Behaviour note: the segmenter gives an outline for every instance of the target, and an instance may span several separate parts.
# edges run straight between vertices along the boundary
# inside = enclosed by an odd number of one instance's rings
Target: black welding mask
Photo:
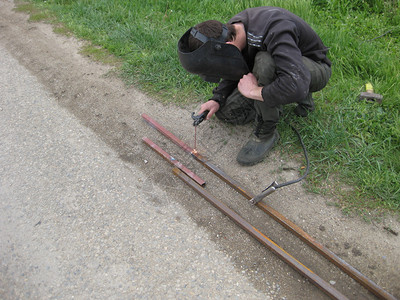
[[[238,48],[230,44],[226,44],[226,39],[228,32],[227,26],[223,25],[223,30],[221,36],[216,39],[207,37],[192,27],[181,37],[178,43],[178,53],[181,65],[189,72],[196,74],[206,81],[211,82],[218,83],[221,78],[224,79],[237,81],[241,79],[245,74],[249,73],[249,69],[241,53]],[[204,43],[199,48],[191,52],[190,52],[188,43],[190,35]]]

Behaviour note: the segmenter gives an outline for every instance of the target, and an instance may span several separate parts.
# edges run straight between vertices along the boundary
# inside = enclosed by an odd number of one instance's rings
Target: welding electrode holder
[[[194,115],[196,114],[193,112],[192,112],[191,116],[194,121],[193,124],[193,126],[198,126],[206,117],[209,111],[207,110],[202,113],[198,115]]]
[[[275,181],[263,191],[262,192],[251,199],[250,198],[249,202],[254,205],[261,201],[261,200],[275,191],[279,186],[277,182]]]

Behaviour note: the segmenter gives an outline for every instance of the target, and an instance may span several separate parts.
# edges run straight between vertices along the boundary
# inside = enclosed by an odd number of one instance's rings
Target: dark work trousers
[[[219,110],[215,115],[221,120],[236,125],[240,125],[248,123],[255,120],[257,122],[261,117],[266,131],[269,127],[271,132],[275,129],[282,112],[282,105],[274,107],[269,107],[262,101],[245,98],[236,88],[227,99],[226,103]],[[311,74],[311,80],[309,89],[309,93],[305,99],[301,99],[297,102],[300,103],[310,110],[314,110],[314,105],[312,97],[312,93],[320,90],[325,87],[331,75],[331,70],[329,66],[323,63],[317,62],[303,56],[303,62]],[[276,80],[275,63],[269,52],[261,51],[256,55],[253,73],[257,79],[260,86],[265,86]]]

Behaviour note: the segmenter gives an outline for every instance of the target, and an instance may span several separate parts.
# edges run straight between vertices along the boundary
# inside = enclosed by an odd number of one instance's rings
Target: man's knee
[[[253,109],[238,109],[234,110],[232,109],[230,110],[220,110],[215,113],[216,117],[220,120],[226,123],[228,123],[234,125],[243,125],[252,122],[255,118],[255,113]]]
[[[240,94],[237,88],[232,93],[227,99],[226,103],[215,113],[216,117],[222,121],[232,124],[237,125],[242,125],[250,122],[254,120],[255,116],[254,104],[254,100],[249,99]]]
[[[309,91],[312,92],[320,91],[321,90],[325,87],[329,80],[331,75],[331,69],[327,64],[319,62],[316,62],[306,57],[303,57],[303,62],[309,71],[311,75],[311,79]]]

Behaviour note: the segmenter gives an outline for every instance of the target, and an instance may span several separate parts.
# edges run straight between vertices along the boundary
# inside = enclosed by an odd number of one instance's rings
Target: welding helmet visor
[[[224,24],[221,36],[217,39],[207,37],[202,34],[192,27],[181,37],[178,43],[178,54],[180,62],[184,69],[191,73],[199,75],[204,80],[210,82],[218,83],[221,78],[224,79],[237,81],[241,79],[245,74],[249,73],[249,69],[241,53],[238,48],[230,44],[226,44],[226,38],[228,30]],[[204,43],[197,49],[191,52],[189,49],[189,36],[191,35]]]

